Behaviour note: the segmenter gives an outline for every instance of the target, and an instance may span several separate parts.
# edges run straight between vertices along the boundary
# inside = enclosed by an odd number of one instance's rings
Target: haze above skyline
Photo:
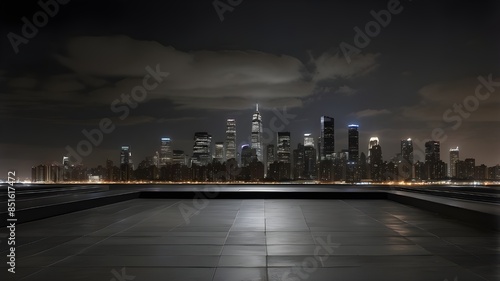
[[[446,138],[441,143],[441,158],[447,163],[449,148],[460,146],[460,158],[475,157],[477,164],[500,165],[500,92],[499,39],[500,3],[492,1],[462,3],[454,1],[399,1],[398,10],[365,46],[359,47],[360,53],[346,57],[340,47],[342,42],[356,47],[356,26],[366,33],[365,25],[376,20],[371,12],[387,11],[389,1],[243,1],[220,18],[212,1],[137,1],[124,3],[120,1],[70,1],[66,4],[58,4],[58,9],[28,42],[18,45],[18,54],[8,38],[9,32],[22,36],[23,16],[30,20],[42,8],[34,1],[22,4],[11,2],[1,3],[0,78],[0,112],[2,133],[0,139],[0,172],[6,175],[8,170],[19,170],[22,178],[29,177],[30,166],[61,161],[68,145],[74,147],[85,138],[81,131],[96,129],[103,118],[109,118],[116,127],[83,161],[86,166],[104,165],[106,158],[118,162],[121,144],[131,145],[135,164],[159,150],[161,136],[172,137],[172,147],[191,155],[194,131],[206,131],[213,135],[213,142],[225,141],[225,118],[237,119],[237,144],[248,143],[255,104],[259,103],[264,128],[270,128],[270,120],[286,106],[288,114],[294,115],[282,130],[291,132],[293,149],[306,133],[319,134],[320,115],[335,117],[336,151],[347,147],[347,124],[360,124],[360,152],[366,152],[369,138],[375,136],[380,138],[384,159],[389,159],[399,152],[399,140],[409,138],[421,142],[432,137],[434,128],[441,128]],[[111,105],[138,85],[142,85],[148,66],[169,73],[123,120]],[[495,80],[480,90],[483,95],[492,94],[473,105],[477,85],[485,85],[477,77]],[[463,107],[475,108],[464,115],[458,113],[456,105],[470,102]]]

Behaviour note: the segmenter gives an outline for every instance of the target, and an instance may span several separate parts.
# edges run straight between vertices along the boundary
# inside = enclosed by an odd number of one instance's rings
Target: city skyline
[[[319,136],[319,117],[328,116],[335,118],[335,152],[348,148],[347,124],[359,124],[359,152],[366,152],[370,137],[379,137],[385,158],[399,153],[401,139],[413,138],[415,149],[422,149],[425,139],[441,139],[441,160],[450,158],[442,152],[459,145],[461,158],[474,158],[490,167],[500,162],[499,108],[500,104],[498,39],[494,37],[500,18],[498,1],[471,3],[411,1],[265,1],[244,1],[221,16],[210,1],[189,0],[172,3],[147,1],[140,4],[112,1],[105,7],[97,1],[59,3],[57,12],[51,12],[45,24],[33,23],[33,15],[45,9],[35,1],[30,4],[7,2],[3,5],[0,29],[4,39],[0,41],[0,126],[4,131],[0,138],[0,173],[16,170],[24,177],[29,177],[29,167],[43,163],[60,162],[68,147],[74,149],[90,135],[97,137],[96,129],[102,133],[83,160],[87,166],[103,165],[108,157],[117,163],[120,155],[115,151],[123,145],[131,145],[136,161],[152,155],[157,151],[161,137],[171,137],[173,149],[191,152],[194,132],[209,132],[214,142],[227,142],[227,119],[235,118],[237,131],[235,147],[250,143],[252,115],[258,102],[264,137],[274,117],[274,126],[290,133],[292,137],[291,147],[295,149],[305,133],[311,133],[316,140]],[[28,20],[37,30],[25,27]]]
[[[398,168],[401,172],[420,178],[420,170],[430,178],[439,179],[446,177],[453,178],[464,178],[466,174],[471,178],[475,177],[476,159],[470,157],[463,160],[458,156],[459,147],[449,149],[449,162],[446,161],[446,154],[442,156],[440,141],[427,140],[422,148],[414,150],[412,138],[400,139],[400,152],[389,156],[382,153],[379,137],[370,137],[368,151],[359,150],[359,124],[350,124],[346,126],[348,133],[348,146],[332,153],[327,157],[322,157],[314,147],[322,148],[321,143],[325,143],[325,137],[332,138],[328,142],[335,143],[334,118],[321,115],[319,136],[315,142],[311,133],[303,133],[303,142],[298,142],[296,150],[291,144],[293,139],[289,131],[275,131],[276,138],[268,138],[272,141],[266,143],[260,142],[260,146],[267,157],[259,159],[256,149],[250,147],[256,140],[262,140],[262,120],[257,106],[252,121],[252,133],[249,138],[252,144],[245,143],[235,149],[233,143],[237,131],[235,127],[236,121],[233,117],[226,120],[226,142],[212,141],[212,136],[207,132],[195,132],[192,151],[179,150],[171,147],[171,138],[162,136],[159,148],[155,153],[145,157],[139,165],[147,165],[156,166],[159,170],[165,168],[169,169],[167,165],[179,163],[188,167],[193,165],[206,166],[216,161],[222,164],[228,160],[226,151],[229,146],[230,155],[234,148],[234,157],[240,167],[247,167],[254,161],[262,163],[262,177],[271,171],[271,164],[275,161],[288,164],[286,176],[290,179],[305,176],[311,179],[318,177],[321,181],[321,172],[316,170],[316,166],[321,167],[326,160],[333,161],[334,166],[343,165],[339,160],[346,159],[345,165],[352,171],[354,181],[366,179],[358,176],[359,169],[367,164],[366,168],[391,163],[402,166]],[[119,167],[121,180],[130,181],[135,169],[132,159],[131,145],[121,145]],[[77,159],[74,154],[64,155],[62,163],[53,162],[46,165],[47,167],[55,165],[66,171],[73,160]],[[33,165],[31,169],[32,180],[39,180],[39,174],[50,173],[51,168],[44,172],[39,171],[41,166]],[[487,166],[482,163],[479,173],[487,174]],[[184,161],[173,161],[176,152]],[[372,148],[378,150],[371,160]],[[61,172],[60,179],[67,178],[65,172]],[[114,161],[107,157],[105,167],[109,166],[109,161]],[[368,172],[367,178],[374,180]],[[334,173],[335,167],[328,168]],[[270,153],[269,149],[274,150],[276,146],[276,151]],[[385,174],[393,173],[386,169]],[[84,164],[81,162],[73,163],[77,165]],[[376,175],[381,175],[379,170]]]
[[[375,136],[370,136],[368,140],[359,137],[359,133],[363,133],[363,129],[359,130],[360,125],[354,124],[349,124],[341,128],[335,125],[334,118],[322,115],[319,121],[319,130],[318,134],[310,133],[305,133],[299,136],[295,136],[288,130],[284,130],[273,132],[273,137],[269,138],[272,142],[262,142],[262,154],[266,155],[266,146],[271,145],[279,148],[279,133],[288,133],[290,140],[290,153],[300,144],[304,145],[307,139],[314,141],[314,146],[318,148],[318,154],[317,161],[337,158],[344,152],[356,151],[356,160],[364,152],[369,164],[370,144],[380,145],[380,138],[386,143],[391,143],[395,141]],[[153,159],[157,157],[158,167],[163,167],[167,163],[172,163],[173,150],[182,151],[185,157],[192,159],[193,163],[207,165],[210,158],[216,158],[217,143],[223,144],[224,152],[223,161],[227,161],[227,146],[231,148],[233,139],[239,144],[234,149],[234,157],[239,163],[243,146],[251,147],[255,134],[251,133],[248,137],[238,141],[237,119],[229,117],[226,121],[225,142],[220,138],[215,138],[208,132],[193,132],[194,138],[194,147],[192,138],[187,150],[177,146],[175,140],[165,136],[161,137],[157,148],[152,147],[150,154],[134,157],[135,160]],[[421,153],[420,159],[413,160],[413,145],[414,139],[402,137],[396,141],[402,146],[398,148],[382,145],[384,153],[382,154],[383,160],[388,161],[395,158],[399,155],[412,163],[417,161],[425,162],[428,152],[427,142],[434,140],[417,140],[416,151]],[[48,162],[35,162],[29,167],[24,167],[15,170],[22,173],[23,169],[30,172],[31,168],[40,164],[45,165],[55,164],[64,166],[68,163],[82,164],[86,167],[95,167],[101,165],[106,161],[110,160],[114,162],[122,163],[123,155],[106,155],[104,161],[94,165],[88,164],[84,161],[73,161],[78,158],[68,156],[78,155],[80,159],[86,159],[76,151],[59,156]],[[331,135],[334,143],[346,144],[333,152],[331,158],[321,158],[321,135],[325,118],[328,118],[331,127],[336,128]],[[448,164],[451,163],[451,156],[447,154],[448,148],[442,149],[438,148],[438,159],[442,160]],[[484,160],[476,158],[473,151],[468,151],[462,159],[472,158],[477,159],[479,163],[484,164]],[[349,146],[349,134],[354,129],[356,133],[354,147]],[[141,147],[140,142],[133,145],[125,144],[120,145],[123,154],[124,147],[131,151],[133,147]],[[251,122],[252,132],[255,127],[255,111]],[[412,151],[405,155],[405,151],[408,141]],[[337,140],[335,136],[344,135],[341,131],[345,131],[345,139]],[[449,147],[450,152],[458,149],[458,147]],[[258,162],[267,162],[266,157],[261,160],[257,158]],[[448,166],[447,174],[451,175],[451,166]],[[363,149],[365,141],[368,147],[367,151]],[[316,131],[311,128],[303,131],[311,132]],[[199,160],[200,154],[203,154],[204,161]],[[63,163],[56,160],[62,157]],[[394,155],[387,152],[395,150]],[[496,163],[486,166],[494,166],[500,163]],[[258,118],[262,123],[262,116]],[[28,179],[29,172],[26,177],[20,176]],[[278,150],[276,156],[278,161]]]

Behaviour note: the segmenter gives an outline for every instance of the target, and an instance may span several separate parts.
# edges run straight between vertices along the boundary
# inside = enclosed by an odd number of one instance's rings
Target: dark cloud
[[[411,119],[424,122],[431,121],[446,123],[454,123],[445,120],[447,116],[451,118],[455,116],[460,117],[468,122],[500,122],[500,116],[499,112],[500,104],[500,87],[496,87],[492,93],[485,88],[477,77],[467,77],[459,80],[436,82],[423,87],[417,92],[421,98],[418,104],[403,108],[402,115]],[[482,88],[478,91],[479,97],[475,94],[478,86]],[[500,79],[496,78],[496,83],[500,86]],[[488,75],[484,75],[486,81]],[[461,110],[464,112],[462,116]]]
[[[367,117],[372,117],[380,115],[390,114],[391,113],[389,110],[385,109],[375,110],[377,109],[367,109],[360,111],[353,114],[354,115],[359,119]]]

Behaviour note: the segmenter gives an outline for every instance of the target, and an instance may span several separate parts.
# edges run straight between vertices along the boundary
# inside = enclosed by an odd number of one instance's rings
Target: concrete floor
[[[203,201],[163,199],[137,199],[17,225],[16,274],[7,273],[7,263],[1,262],[0,280],[135,280],[217,280],[260,280],[319,280],[425,280],[448,281],[481,280],[500,280],[500,260],[499,233],[492,230],[480,229],[415,208],[386,200],[313,200],[227,199]],[[7,253],[6,243],[1,243],[4,260]]]

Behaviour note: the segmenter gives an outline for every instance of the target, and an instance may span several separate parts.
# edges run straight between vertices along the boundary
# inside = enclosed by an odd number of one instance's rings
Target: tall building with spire
[[[229,118],[226,122],[226,134],[225,155],[225,161],[226,161],[230,159],[236,159],[236,123],[235,119]]]
[[[256,104],[256,111],[253,115],[252,122],[251,144],[251,148],[256,150],[255,151],[257,156],[257,160],[261,162],[263,162],[263,153],[262,134],[263,131],[262,126],[262,118],[259,111],[258,104]]]

